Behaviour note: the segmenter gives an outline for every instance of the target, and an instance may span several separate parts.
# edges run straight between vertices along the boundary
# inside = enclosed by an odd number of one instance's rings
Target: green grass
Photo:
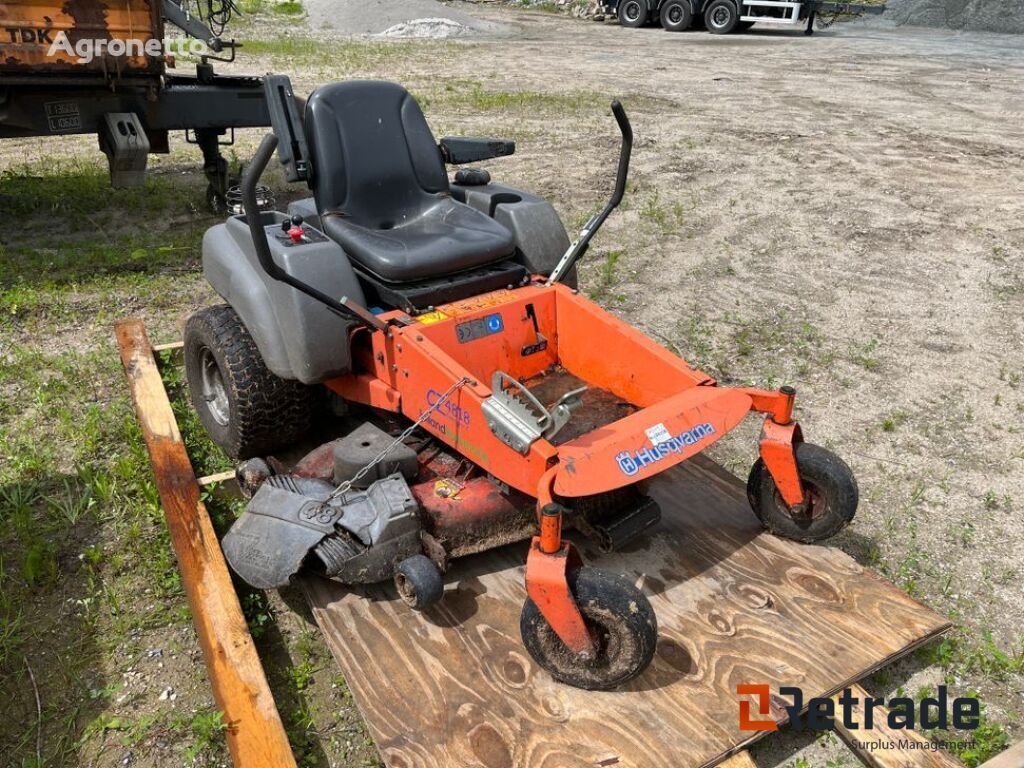
[[[246,39],[242,51],[247,57],[260,56],[270,57],[277,67],[311,67],[323,72],[321,79],[337,80],[360,74],[377,77],[406,62],[427,56],[443,58],[445,49],[458,45],[468,48],[467,44],[450,42],[432,43],[416,40],[385,41],[340,39],[320,40],[304,35],[296,34],[265,38]]]
[[[624,255],[623,251],[613,250],[608,252],[598,266],[596,273],[596,279],[591,281],[588,296],[596,302],[607,298],[611,290],[617,283],[620,262]]]
[[[531,116],[550,114],[578,114],[588,112],[595,113],[608,109],[609,99],[599,92],[586,90],[572,90],[560,93],[517,89],[498,89],[477,80],[446,80],[443,87],[429,90],[417,89],[416,98],[424,108],[444,113],[454,110],[492,113],[511,112]]]
[[[989,719],[985,713],[985,707],[982,703],[982,712],[977,729],[965,731],[937,731],[932,733],[932,738],[945,742],[947,750],[960,759],[967,768],[976,768],[1008,748],[1012,739],[1004,726]],[[980,697],[977,692],[971,691],[966,695],[976,698]]]
[[[881,360],[878,354],[880,343],[878,339],[871,339],[860,347],[855,349],[852,353],[851,357],[853,362],[869,371],[876,371],[881,365]]]
[[[906,412],[899,409],[894,409],[886,414],[882,419],[881,423],[881,427],[884,432],[895,432],[897,428],[901,426],[907,421],[908,415]]]
[[[305,12],[302,2],[285,0],[284,2],[278,2],[271,6],[271,12],[278,15],[287,16],[300,16],[304,14]]]
[[[7,701],[13,719],[26,727],[1,730],[0,752],[18,764],[34,764],[36,711],[27,669],[32,668],[44,701],[42,721],[43,765],[75,764],[88,734],[125,730],[129,724],[108,712],[110,684],[97,681],[113,654],[122,654],[148,629],[182,625],[188,609],[112,335],[112,322],[139,309],[176,306],[200,284],[195,276],[202,230],[213,221],[200,211],[205,183],[199,173],[180,179],[156,172],[142,189],[109,190],[104,162],[49,158],[0,175],[0,201],[20,226],[8,229],[0,254],[0,620],[0,688],[18,692]],[[41,663],[42,653],[59,657],[62,663]]]

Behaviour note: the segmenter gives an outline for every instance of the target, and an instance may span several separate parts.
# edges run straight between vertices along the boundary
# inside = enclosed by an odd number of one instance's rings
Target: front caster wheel
[[[851,469],[842,459],[826,449],[809,443],[800,443],[795,446],[796,463],[807,501],[806,509],[793,512],[782,498],[769,471],[762,460],[758,459],[751,470],[747,485],[747,496],[753,510],[766,528],[774,534],[806,543],[821,541],[834,535],[853,520],[858,504],[858,488]]]
[[[583,660],[564,645],[532,600],[527,599],[522,612],[520,628],[524,645],[537,664],[561,682],[586,690],[606,690],[614,688],[637,676],[650,664],[656,648],[657,632],[656,616],[647,598],[636,588],[622,577],[592,568],[583,567],[569,574],[569,584],[585,623],[598,645],[595,658]]]
[[[424,555],[414,555],[398,564],[394,577],[395,585],[400,597],[413,610],[422,611],[439,601],[443,594],[443,579],[441,571],[435,563]]]

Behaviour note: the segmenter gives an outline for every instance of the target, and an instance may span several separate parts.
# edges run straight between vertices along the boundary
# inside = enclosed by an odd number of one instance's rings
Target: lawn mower
[[[614,194],[571,243],[554,208],[540,197],[493,182],[485,168],[462,167],[450,182],[445,164],[465,165],[512,154],[514,142],[494,139],[434,137],[417,102],[399,84],[353,80],[317,87],[301,110],[286,76],[268,76],[265,84],[273,132],[264,138],[241,181],[242,211],[206,232],[203,243],[203,274],[227,303],[200,310],[185,325],[185,363],[192,400],[210,436],[241,464],[238,478],[251,499],[221,543],[228,561],[241,578],[260,588],[280,587],[304,569],[351,585],[390,580],[411,608],[424,611],[443,597],[443,574],[452,559],[529,538],[521,635],[532,658],[559,681],[589,689],[612,689],[641,673],[652,660],[657,636],[656,616],[642,592],[622,577],[588,567],[562,530],[572,526],[609,551],[637,539],[659,521],[661,511],[644,492],[646,481],[709,447],[753,411],[765,415],[758,458],[749,476],[748,493],[753,510],[770,531],[802,541],[826,539],[851,521],[857,506],[857,486],[847,465],[827,450],[804,442],[793,414],[795,391],[724,387],[581,295],[576,287],[576,264],[625,191],[632,144],[631,124],[618,101],[611,106],[622,136]],[[316,447],[288,470],[271,455],[311,435],[327,404],[359,425],[347,434]],[[259,179],[276,150],[288,181],[308,183],[314,194],[275,212]]]

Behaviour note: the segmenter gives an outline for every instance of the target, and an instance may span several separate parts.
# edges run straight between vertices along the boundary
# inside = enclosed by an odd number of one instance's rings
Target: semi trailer
[[[780,0],[604,0],[604,8],[607,13],[616,15],[621,26],[637,28],[656,23],[668,31],[682,31],[701,24],[712,34],[725,34],[748,29],[756,24],[803,28],[807,35],[813,32],[815,22],[821,14],[840,15],[882,14],[886,5],[878,4]]]

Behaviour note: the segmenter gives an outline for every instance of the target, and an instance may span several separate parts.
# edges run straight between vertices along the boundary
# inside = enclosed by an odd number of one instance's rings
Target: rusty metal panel
[[[163,55],[152,55],[154,47],[151,42],[149,53],[144,49],[147,41],[159,41],[164,34],[159,0],[0,0],[0,84],[5,75],[38,75],[44,78],[55,75],[91,75],[113,80],[128,76],[160,74],[163,70]],[[116,41],[112,52],[106,50],[112,41]],[[119,50],[123,43],[126,50]]]

